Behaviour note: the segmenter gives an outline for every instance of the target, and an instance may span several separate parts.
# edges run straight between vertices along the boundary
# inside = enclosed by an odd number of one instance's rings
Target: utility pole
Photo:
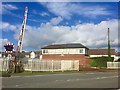
[[[111,52],[110,43],[110,32],[108,27],[108,57],[110,61],[111,57],[111,53],[110,50]]]

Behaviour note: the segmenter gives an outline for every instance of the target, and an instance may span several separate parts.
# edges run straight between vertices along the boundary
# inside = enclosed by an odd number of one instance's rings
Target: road
[[[8,78],[4,77],[2,79],[2,87],[5,88],[117,88],[118,86],[118,73],[116,72],[80,72],[78,73],[73,73],[61,74],[57,74],[41,75],[24,75],[16,76],[12,76]]]

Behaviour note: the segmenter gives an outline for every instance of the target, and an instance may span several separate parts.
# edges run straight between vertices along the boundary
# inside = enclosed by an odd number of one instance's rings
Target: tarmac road
[[[5,88],[118,88],[118,73],[116,72],[80,72],[78,73],[57,74],[41,75],[28,75],[12,76],[7,78],[5,77],[2,78],[2,87]]]

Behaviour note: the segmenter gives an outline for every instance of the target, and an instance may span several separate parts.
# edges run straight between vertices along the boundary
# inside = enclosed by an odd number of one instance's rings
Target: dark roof
[[[88,49],[88,54],[91,55],[108,55],[108,49],[90,49],[89,51]],[[116,54],[115,49],[111,49],[110,51],[111,55],[115,55]]]
[[[59,44],[49,45],[42,48],[40,49],[58,49],[71,48],[85,48],[89,49],[83,45],[79,43],[73,43],[71,44]]]

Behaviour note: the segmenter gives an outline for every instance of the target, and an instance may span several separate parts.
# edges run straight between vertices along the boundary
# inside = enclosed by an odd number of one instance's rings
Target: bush
[[[94,58],[90,58],[92,59],[90,63],[91,66],[94,67],[107,67],[107,62],[109,61],[113,61],[114,59],[112,56],[110,59],[107,57],[96,57]]]

